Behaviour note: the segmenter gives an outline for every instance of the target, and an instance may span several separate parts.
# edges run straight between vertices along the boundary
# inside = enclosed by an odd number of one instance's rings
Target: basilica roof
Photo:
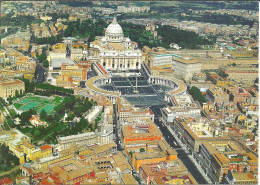
[[[107,27],[106,32],[106,34],[116,35],[120,35],[124,33],[123,32],[122,28],[118,23],[116,18],[115,16],[111,24]]]

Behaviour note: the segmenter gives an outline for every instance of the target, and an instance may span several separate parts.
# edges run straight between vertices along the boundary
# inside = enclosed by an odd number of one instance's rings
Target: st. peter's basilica
[[[90,47],[89,52],[90,56],[97,58],[102,66],[108,70],[118,70],[141,69],[141,63],[142,55],[141,51],[138,47],[137,43],[132,41],[128,37],[124,37],[122,27],[118,23],[115,16],[112,22],[107,28],[105,32],[105,36],[101,37],[96,37],[96,40],[90,43]]]

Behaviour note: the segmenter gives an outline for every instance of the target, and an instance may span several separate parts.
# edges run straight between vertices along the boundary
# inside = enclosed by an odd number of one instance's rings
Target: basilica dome
[[[115,18],[114,16],[113,22],[108,26],[106,30],[106,34],[113,35],[119,35],[123,34],[123,32],[122,28],[117,22],[116,16]]]

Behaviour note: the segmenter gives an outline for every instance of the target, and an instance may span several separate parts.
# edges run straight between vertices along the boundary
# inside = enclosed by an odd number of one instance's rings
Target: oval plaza
[[[115,102],[117,97],[125,97],[132,105],[138,106],[165,105],[166,102],[170,102],[173,95],[176,95],[186,93],[186,86],[182,81],[169,76],[158,75],[152,74],[144,60],[144,58],[140,49],[138,49],[137,43],[132,41],[124,36],[122,28],[117,22],[116,16],[107,28],[103,37],[97,37],[96,40],[90,43],[89,53],[89,57],[96,61],[92,66],[92,70],[94,70],[97,76],[91,78],[86,81],[86,86],[92,93],[104,96]]]

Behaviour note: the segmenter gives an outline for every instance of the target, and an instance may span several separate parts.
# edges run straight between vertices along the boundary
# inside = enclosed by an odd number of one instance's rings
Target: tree
[[[4,107],[6,104],[5,100],[1,97],[0,98],[0,105],[1,103]]]
[[[206,100],[204,96],[203,96],[198,88],[194,86],[193,85],[190,91],[191,94],[193,98],[194,99],[198,101],[202,104],[202,103],[206,103]]]
[[[22,80],[25,84],[25,92],[27,93],[34,92],[35,88],[35,83],[30,81],[30,80],[23,78],[19,79]]]
[[[34,109],[30,109],[29,111],[22,112],[20,116],[21,122],[24,123],[28,123],[31,117],[31,116],[36,114],[36,111]]]
[[[49,66],[49,62],[46,60],[42,63],[44,68],[48,68]]]
[[[15,90],[15,97],[19,97],[19,93],[18,90]]]
[[[255,78],[257,79],[253,82],[255,83],[258,83],[259,82],[259,78]]]
[[[24,90],[20,89],[20,97],[24,96],[23,95],[23,91]]]
[[[66,119],[68,121],[72,121],[74,118],[75,116],[71,111]]]
[[[47,59],[47,58],[46,54],[42,54],[37,57],[40,62],[41,63]]]
[[[145,150],[146,149],[142,148],[141,147],[140,152],[144,152]]]
[[[47,118],[47,114],[45,110],[42,110],[40,114],[40,119],[46,120],[45,119]]]
[[[129,154],[131,157],[132,159],[133,152],[131,151],[130,150]]]
[[[36,129],[33,135],[34,135],[35,138],[38,138],[40,135],[41,134],[39,130],[37,129]]]
[[[18,165],[19,165],[19,160],[16,156],[11,154],[9,151],[9,147],[4,145],[5,144],[0,144],[0,165],[1,163],[0,168],[0,172],[4,172],[9,170]]]
[[[7,99],[7,101],[10,103],[8,104],[12,104],[12,97],[10,95]]]

